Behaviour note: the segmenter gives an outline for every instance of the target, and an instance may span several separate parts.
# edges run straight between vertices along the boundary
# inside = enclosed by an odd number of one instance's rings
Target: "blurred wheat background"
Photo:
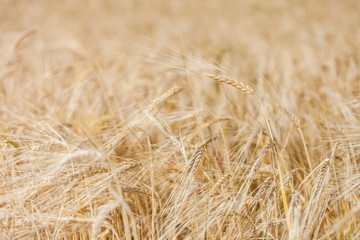
[[[210,0],[188,1],[162,0],[124,0],[34,1],[0,0],[0,234],[1,239],[278,239],[360,239],[360,2],[327,0],[313,1],[257,1]]]

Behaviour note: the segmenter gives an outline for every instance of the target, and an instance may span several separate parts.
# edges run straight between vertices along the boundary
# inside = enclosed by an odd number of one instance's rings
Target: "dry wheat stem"
[[[288,230],[289,228],[290,230],[291,226],[290,220],[288,214],[288,209],[287,198],[284,184],[282,174],[282,169],[280,165],[280,159],[282,163],[283,161],[282,157],[279,153],[276,146],[274,137],[272,131],[269,118],[261,101],[257,95],[254,92],[252,88],[245,84],[232,79],[227,77],[223,77],[215,74],[206,74],[204,75],[216,81],[224,83],[232,86],[238,89],[239,89],[245,93],[250,94],[254,96],[261,107],[261,108],[263,112],[272,143],[275,149],[276,161],[279,173],[279,179],[281,184],[281,188],[283,197],[283,201],[285,209],[286,217],[288,225]]]

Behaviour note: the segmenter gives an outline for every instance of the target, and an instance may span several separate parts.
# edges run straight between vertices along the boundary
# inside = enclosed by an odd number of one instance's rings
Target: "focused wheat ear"
[[[245,93],[250,94],[254,94],[254,92],[252,88],[245,84],[232,79],[227,77],[223,77],[215,74],[205,74],[205,76],[206,76],[213,79],[213,80],[227,84],[232,86],[238,89],[239,89]]]
[[[179,87],[174,87],[168,90],[159,97],[152,102],[146,109],[149,112],[153,111],[156,108],[163,104],[167,99],[183,90]]]

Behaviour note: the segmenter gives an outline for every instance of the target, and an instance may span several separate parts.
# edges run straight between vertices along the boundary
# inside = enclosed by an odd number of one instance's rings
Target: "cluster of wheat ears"
[[[128,239],[286,239],[297,240],[320,239],[360,239],[360,37],[359,18],[360,4],[356,1],[275,1],[271,4],[257,1],[195,1],[187,4],[175,1],[66,1],[62,2],[34,1],[3,1],[0,13],[0,239]]]

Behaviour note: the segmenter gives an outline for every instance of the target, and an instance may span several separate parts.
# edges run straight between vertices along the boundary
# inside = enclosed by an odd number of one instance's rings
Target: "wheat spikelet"
[[[261,184],[259,189],[255,195],[254,197],[256,200],[260,199],[262,195],[268,188],[271,184],[273,180],[273,178],[271,177],[269,177],[265,179]]]
[[[99,212],[95,219],[94,220],[92,228],[93,228],[92,231],[91,239],[97,239],[97,237],[100,233],[101,231],[101,227],[106,219],[106,218],[110,213],[110,212],[116,208],[120,205],[119,201],[115,200],[112,200],[100,207]]]
[[[258,188],[257,192],[256,193],[253,197],[249,198],[246,204],[248,208],[250,213],[253,213],[255,210],[255,204],[260,202],[261,203],[265,204],[264,202],[268,201],[270,199],[267,193],[272,192],[271,190],[274,186],[272,181],[275,179],[273,177],[269,177],[265,179]]]
[[[146,110],[149,112],[153,111],[156,108],[161,105],[170,97],[178,93],[183,89],[179,87],[173,87],[164,93],[159,97],[154,100],[147,108]]]
[[[223,77],[215,74],[204,74],[208,77],[216,81],[224,83],[232,86],[238,89],[239,89],[245,93],[250,94],[254,94],[254,92],[252,88],[245,84],[232,79],[227,77]]]
[[[337,189],[333,186],[328,186],[326,190],[322,201],[320,201],[319,211],[317,219],[319,219],[319,220],[323,218],[325,214],[325,212],[328,207],[331,197],[336,190]],[[318,239],[319,229],[320,231],[320,225],[317,225],[314,232],[314,239]]]
[[[216,192],[217,188],[223,184],[231,175],[232,174],[226,174],[224,175],[219,179],[217,181],[211,189],[209,193],[211,194],[209,195],[214,195]]]
[[[326,189],[330,176],[330,169],[331,159],[327,158],[323,162],[319,170],[318,171],[318,175],[317,179],[316,184],[313,188],[313,191],[310,197],[307,208],[305,212],[305,217],[302,223],[303,224],[302,239],[309,239],[311,235],[314,231],[316,229],[316,225],[313,219],[322,219],[322,212],[329,202],[324,199],[327,195],[327,189]]]
[[[260,165],[265,155],[268,151],[269,150],[275,147],[275,144],[272,142],[269,143],[269,144],[264,147],[260,150],[259,151],[256,156],[256,159],[252,167],[251,171],[249,175],[252,178],[254,178],[255,174],[258,172],[259,168]]]
[[[192,176],[196,171],[200,162],[203,157],[205,152],[204,152],[203,148],[199,148],[194,154],[191,161],[188,163],[184,172],[187,176],[188,175]]]
[[[296,128],[300,128],[300,124],[301,122],[300,120],[295,114],[284,107],[280,105],[277,106],[289,117],[291,121],[294,125]]]

